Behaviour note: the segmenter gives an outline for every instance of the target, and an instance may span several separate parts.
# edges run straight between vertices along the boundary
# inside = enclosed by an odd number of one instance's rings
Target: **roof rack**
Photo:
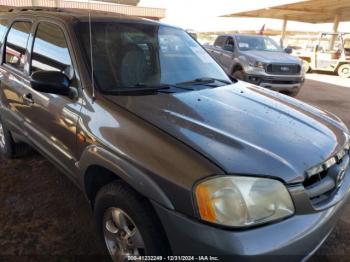
[[[64,8],[52,7],[34,6],[22,6],[20,7],[12,7],[8,9],[8,12],[17,12],[34,11],[41,11],[62,12],[66,12],[70,10],[77,10],[75,9]]]
[[[86,13],[87,10],[86,9],[74,8],[65,8],[53,7],[33,6],[22,6],[20,7],[12,7],[7,10],[9,12],[17,12],[36,11],[56,12],[67,13]],[[111,13],[107,11],[93,10],[91,11],[102,13]],[[112,12],[113,14],[117,14],[113,12]]]

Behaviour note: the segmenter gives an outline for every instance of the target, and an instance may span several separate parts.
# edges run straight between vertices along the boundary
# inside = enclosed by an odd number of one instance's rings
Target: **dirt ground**
[[[1,205],[0,220],[0,261],[97,261],[106,260],[99,241],[96,235],[92,222],[90,209],[82,194],[69,179],[64,176],[39,154],[22,159],[12,160],[6,160],[0,157],[0,201]],[[350,127],[350,88],[315,81],[323,78],[311,74],[298,98],[336,114]],[[312,259],[312,261],[349,261],[350,251],[350,202],[345,208],[344,213],[334,232]],[[326,76],[328,80],[334,76]]]

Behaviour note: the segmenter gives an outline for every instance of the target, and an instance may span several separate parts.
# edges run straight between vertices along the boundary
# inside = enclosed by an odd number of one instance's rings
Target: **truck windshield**
[[[132,89],[170,85],[175,85],[182,82],[192,81],[195,79],[210,78],[223,80],[220,85],[224,85],[226,81],[230,83],[229,79],[222,69],[202,47],[189,35],[185,31],[171,27],[149,23],[121,22],[107,22],[93,21],[91,25],[92,36],[92,54],[94,66],[94,78],[97,85],[101,91],[105,91],[110,93],[116,91],[123,91],[120,89]],[[78,25],[78,33],[90,65],[91,65],[89,24],[81,21]]]
[[[272,39],[268,37],[261,36],[257,36],[239,35],[241,36],[236,36],[236,41],[237,39],[239,49],[242,51],[266,51],[277,52],[281,52],[282,50],[278,44]]]

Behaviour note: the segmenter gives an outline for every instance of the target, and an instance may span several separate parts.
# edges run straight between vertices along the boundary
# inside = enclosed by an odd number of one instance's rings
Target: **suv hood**
[[[287,63],[285,64],[292,63],[299,64],[301,65],[300,59],[296,57],[290,55],[284,52],[279,52],[259,51],[246,51],[243,53],[249,57],[255,60],[256,61],[258,61],[266,63]]]
[[[294,183],[303,181],[306,170],[322,162],[339,150],[345,144],[347,137],[347,130],[335,117],[299,101],[281,94],[258,87],[248,85],[242,81],[232,85],[210,89],[169,94],[163,94],[144,96],[106,96],[109,100],[123,107],[171,135],[205,156],[228,173],[235,174],[249,174],[278,177],[288,183]]]

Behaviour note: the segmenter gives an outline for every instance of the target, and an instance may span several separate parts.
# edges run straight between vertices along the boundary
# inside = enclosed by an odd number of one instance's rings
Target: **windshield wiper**
[[[202,85],[211,84],[217,81],[225,84],[232,84],[231,82],[226,80],[214,78],[206,77],[202,78],[199,78],[192,80],[184,82],[177,83],[175,84],[176,86],[187,85]]]
[[[119,95],[138,94],[147,94],[152,93],[150,94],[156,93],[160,90],[170,89],[171,86],[169,85],[164,84],[154,85],[149,85],[141,83],[139,83],[132,86],[117,88],[113,90],[105,90],[104,93],[112,95]]]

